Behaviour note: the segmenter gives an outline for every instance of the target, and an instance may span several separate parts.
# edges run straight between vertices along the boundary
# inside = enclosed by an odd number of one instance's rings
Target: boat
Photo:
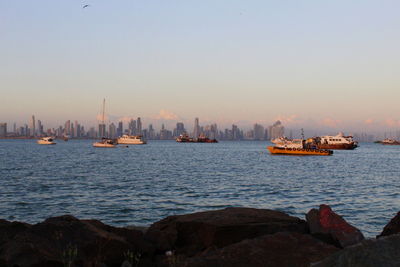
[[[276,145],[274,146],[268,146],[267,148],[271,154],[294,155],[328,156],[333,154],[333,150],[324,149],[320,149],[315,146],[311,144],[307,144],[304,139],[289,139],[285,137],[281,137],[271,141]]]
[[[107,138],[102,138],[102,140],[98,142],[93,143],[93,147],[109,148],[113,148],[116,147],[116,142],[115,144],[114,140]]]
[[[57,143],[55,143],[53,138],[51,137],[43,137],[37,141],[38,144],[43,145],[54,145]]]
[[[116,143],[113,139],[107,138],[103,136],[101,140],[98,142],[93,143],[93,147],[109,148],[113,148],[116,147],[117,144]],[[103,101],[102,112],[102,116],[101,125],[103,125],[105,130],[105,98]],[[104,132],[103,134],[105,134]]]
[[[384,145],[400,145],[400,142],[396,140],[387,138],[379,142],[380,143]]]
[[[350,150],[354,149],[358,146],[358,142],[354,141],[352,136],[344,136],[343,133],[338,133],[337,135],[333,136],[324,136],[312,138],[307,140],[307,143],[315,143],[318,149],[335,149]]]
[[[200,135],[199,136],[195,142],[200,143],[217,143],[219,142],[215,139],[211,139],[202,134]]]
[[[177,139],[176,137],[176,142],[184,143],[189,142],[194,142],[193,138],[190,138],[188,134],[186,133],[181,134]]]
[[[294,155],[299,155],[324,156],[328,156],[333,154],[333,150],[319,149],[315,149],[295,148],[289,148],[273,146],[269,146],[267,147],[271,154],[275,154]]]
[[[117,143],[120,144],[134,145],[145,144],[147,143],[143,138],[141,135],[123,135],[117,139]]]

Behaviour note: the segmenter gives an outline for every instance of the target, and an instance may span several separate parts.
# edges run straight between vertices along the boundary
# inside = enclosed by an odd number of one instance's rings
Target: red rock
[[[319,210],[313,209],[308,212],[306,216],[307,221],[310,231],[310,233],[324,241],[335,245],[342,248],[353,245],[365,239],[364,238],[363,234],[356,228],[348,223],[340,216],[334,212],[332,210],[328,205],[320,205]]]
[[[200,267],[204,266],[211,267],[240,267],[245,266],[250,267],[272,267],[297,266],[295,267],[310,266],[310,262],[320,261],[340,249],[325,243],[309,235],[292,232],[280,232],[270,235],[266,235],[252,239],[247,239],[235,244],[230,245],[223,248],[204,253],[200,255],[185,260],[179,266],[192,267]]]
[[[384,228],[381,234],[376,237],[380,238],[379,237],[387,236],[400,233],[400,212],[398,212],[396,216],[393,218],[391,220]]]
[[[195,213],[191,214],[169,217],[153,224],[146,233],[146,237],[156,244],[160,254],[168,250],[176,250],[178,254],[183,254],[188,256],[192,256],[211,247],[215,247],[220,248],[250,238],[283,231],[305,233],[307,232],[306,222],[296,217],[292,217],[282,212],[262,209],[242,208],[227,208],[227,209]]]

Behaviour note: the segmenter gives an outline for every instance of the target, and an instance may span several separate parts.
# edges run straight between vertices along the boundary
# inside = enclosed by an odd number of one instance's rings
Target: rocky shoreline
[[[43,267],[58,266],[117,266],[130,267],[149,266],[170,267],[175,266],[198,267],[205,266],[209,267],[298,266],[400,266],[400,212],[386,225],[381,234],[374,239],[365,239],[361,231],[348,223],[327,205],[322,205],[317,209],[312,209],[306,215],[306,220],[291,216],[279,211],[248,208],[229,208],[168,217],[153,224],[148,229],[132,227],[120,228],[107,225],[97,220],[81,220],[69,215],[49,218],[39,224],[29,224],[21,222],[12,222],[0,219],[0,266],[20,267],[31,266]]]

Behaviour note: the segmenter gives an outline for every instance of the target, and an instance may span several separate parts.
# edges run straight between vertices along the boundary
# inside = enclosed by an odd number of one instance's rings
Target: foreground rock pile
[[[119,266],[129,267],[144,266],[180,266],[195,267],[206,266],[211,267],[260,266],[400,266],[400,212],[390,222],[376,239],[365,240],[361,232],[349,224],[326,205],[322,205],[317,209],[311,209],[306,216],[306,221],[278,211],[247,208],[234,208],[168,217],[151,225],[149,229],[119,228],[106,225],[96,220],[80,220],[70,216],[53,217],[34,225],[18,222],[0,221],[0,267],[5,266]]]

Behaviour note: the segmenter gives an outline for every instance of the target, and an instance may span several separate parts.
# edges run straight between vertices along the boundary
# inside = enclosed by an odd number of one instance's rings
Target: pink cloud
[[[342,122],[340,120],[336,120],[331,118],[326,118],[322,120],[321,120],[319,124],[323,125],[324,126],[331,127],[333,128],[339,126]]]
[[[160,120],[179,120],[179,116],[178,116],[172,112],[171,112],[167,110],[161,109],[163,110],[160,110],[159,114],[154,117],[155,119]]]
[[[279,115],[279,116],[275,118],[275,121],[279,120],[280,121],[284,124],[294,124],[301,123],[302,121],[299,117],[298,115],[294,114],[290,115],[287,115],[289,116],[283,115]]]
[[[365,124],[370,125],[374,123],[374,120],[372,119],[366,119],[364,122]]]
[[[389,118],[385,120],[385,124],[390,127],[396,127],[400,126],[400,122],[399,120],[391,119],[393,118]]]

